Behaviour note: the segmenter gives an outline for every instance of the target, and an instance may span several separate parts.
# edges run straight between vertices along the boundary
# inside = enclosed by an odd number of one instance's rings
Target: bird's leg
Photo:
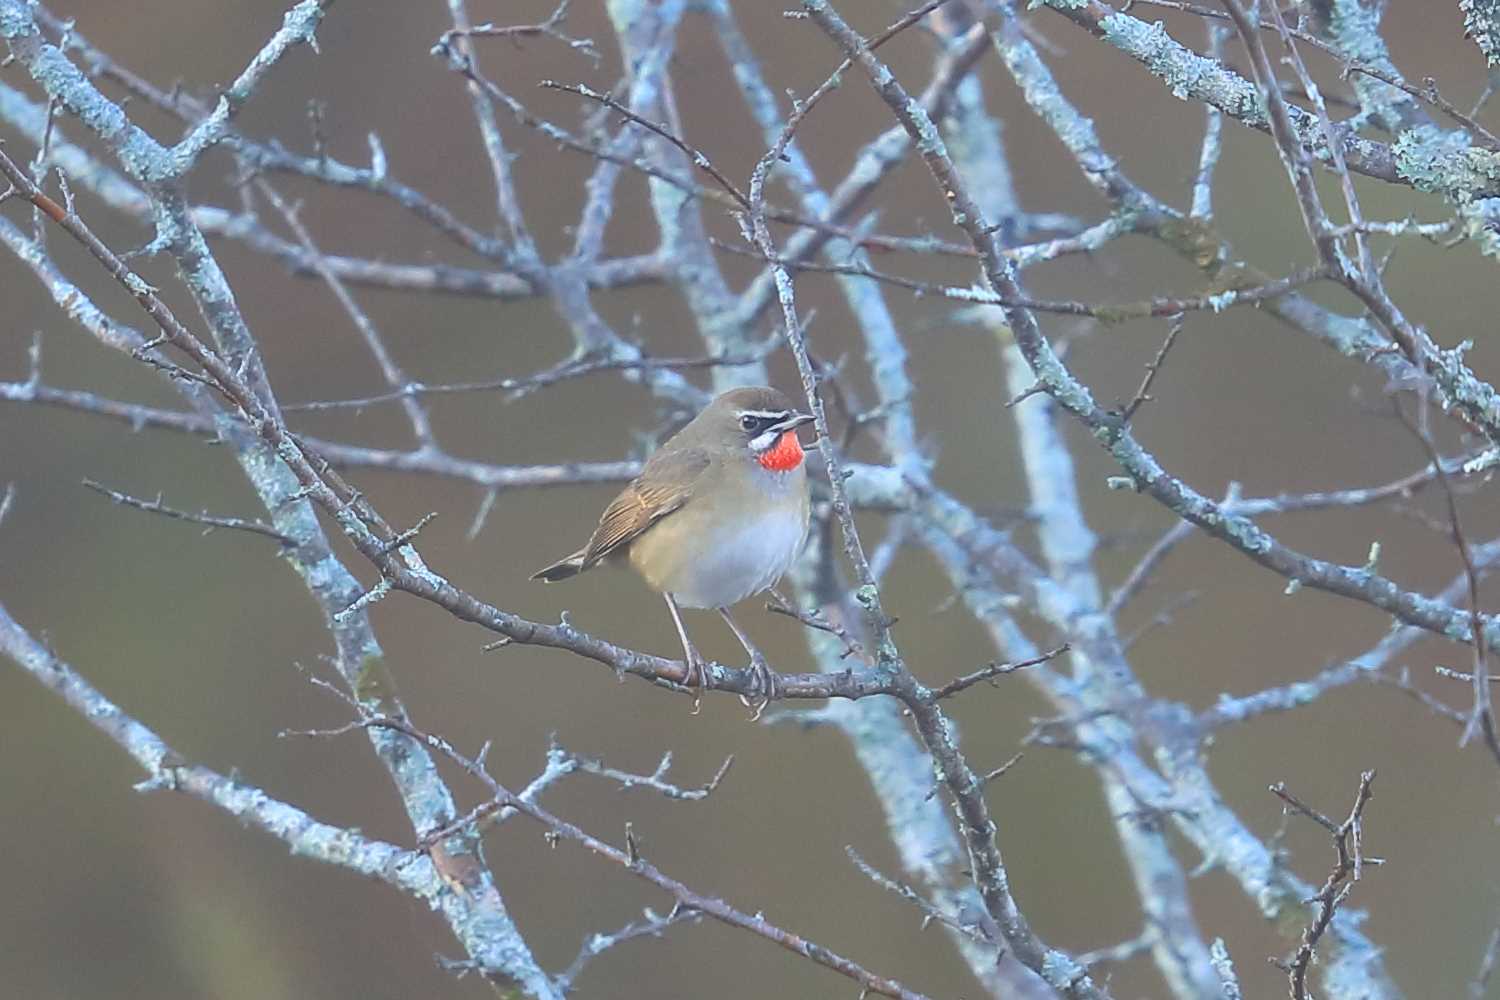
[[[698,680],[697,691],[694,695],[692,714],[698,714],[701,707],[701,695],[708,686],[708,677],[706,667],[706,662],[698,652],[688,636],[680,615],[680,611],[672,594],[668,592],[663,594],[682,643],[687,668],[684,680],[686,686],[691,686],[695,672]]]
[[[751,696],[740,695],[742,703],[753,709],[751,721],[758,720],[769,702],[779,696],[779,687],[777,674],[769,665],[765,658],[733,620],[725,608],[719,608],[719,612],[742,645],[750,658],[750,669],[755,681],[755,688]]]

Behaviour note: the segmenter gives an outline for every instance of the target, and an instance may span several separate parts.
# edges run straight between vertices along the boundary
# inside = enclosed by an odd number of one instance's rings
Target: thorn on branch
[[[1030,397],[1046,392],[1046,387],[1039,382],[1036,382],[1010,399],[1004,404],[1006,408],[1013,408]]]

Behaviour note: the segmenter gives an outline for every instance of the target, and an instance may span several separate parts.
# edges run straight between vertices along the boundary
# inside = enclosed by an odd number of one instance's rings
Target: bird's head
[[[695,422],[703,424],[702,431],[708,440],[729,448],[742,449],[765,469],[777,472],[790,471],[802,463],[804,454],[796,429],[813,421],[814,417],[798,411],[784,393],[769,387],[743,387],[727,391],[714,399]]]

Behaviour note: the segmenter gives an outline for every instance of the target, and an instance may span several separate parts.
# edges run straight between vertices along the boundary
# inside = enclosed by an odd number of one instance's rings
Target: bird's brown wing
[[[583,568],[591,566],[633,540],[659,520],[678,510],[692,497],[695,485],[710,463],[709,453],[703,449],[690,448],[656,453],[648,462],[641,473],[607,506],[583,555]]]

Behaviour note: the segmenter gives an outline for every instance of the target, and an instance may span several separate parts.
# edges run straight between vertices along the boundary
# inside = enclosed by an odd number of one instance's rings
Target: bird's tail
[[[541,580],[547,582],[556,582],[576,575],[586,569],[585,562],[586,549],[582,549],[538,571],[531,576],[530,580]]]

